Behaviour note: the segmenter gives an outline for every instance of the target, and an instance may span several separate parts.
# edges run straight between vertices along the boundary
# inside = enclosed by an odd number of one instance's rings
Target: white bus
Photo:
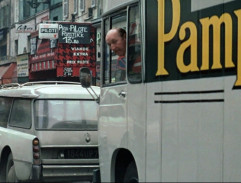
[[[204,181],[213,182],[226,182],[241,181],[241,59],[241,0],[132,0],[110,1],[104,0],[103,5],[103,24],[102,39],[103,44],[101,70],[101,88],[99,118],[99,143],[100,175],[102,182],[174,182],[178,181],[191,182]],[[127,29],[126,81],[118,82],[115,78],[115,72],[116,56],[109,49],[108,45],[104,42],[107,31],[113,27],[120,27]]]

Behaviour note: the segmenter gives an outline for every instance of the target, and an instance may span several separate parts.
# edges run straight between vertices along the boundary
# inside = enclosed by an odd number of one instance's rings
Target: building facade
[[[36,50],[39,43],[38,32],[40,22],[41,23],[54,23],[58,22],[81,23],[91,23],[97,30],[95,38],[99,36],[100,32],[101,0],[17,0],[0,0],[0,84],[16,82],[22,83],[31,80],[30,75],[31,69],[30,58],[35,44],[36,46]],[[50,75],[46,74],[44,69],[38,76],[45,76],[35,80],[52,80],[56,79],[57,74],[53,74],[55,69],[51,67],[53,73]],[[42,50],[42,54],[51,54],[51,49],[44,53],[48,49]],[[96,60],[98,63],[99,53],[100,51],[96,48]],[[50,44],[51,40],[49,40],[49,44],[45,43],[45,46],[50,48]],[[99,41],[96,41],[98,46]]]
[[[13,2],[14,1],[0,0],[0,62],[0,84],[12,82],[15,82],[17,78],[16,73],[16,63],[15,58],[10,54],[11,46],[10,42],[11,44],[10,38],[11,40],[11,25],[13,21],[13,17],[11,14]]]

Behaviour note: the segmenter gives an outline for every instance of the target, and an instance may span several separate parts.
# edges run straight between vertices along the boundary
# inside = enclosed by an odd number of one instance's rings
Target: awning
[[[17,82],[17,75],[16,68],[17,70],[16,66],[16,63],[10,63],[12,64],[8,64],[0,66],[0,84],[5,84],[10,83]]]
[[[42,71],[46,71],[56,69],[56,64],[54,60],[47,60],[49,61],[44,61],[32,63],[30,65],[30,73],[35,72]]]

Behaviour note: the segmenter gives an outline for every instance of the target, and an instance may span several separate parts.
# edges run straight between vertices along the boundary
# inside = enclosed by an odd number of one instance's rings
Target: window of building
[[[80,12],[84,12],[85,10],[85,0],[80,0]]]
[[[74,0],[74,14],[77,14],[78,12],[78,0]]]
[[[7,56],[7,45],[6,44],[2,46],[0,46],[0,57],[4,57]]]
[[[19,1],[15,1],[15,13],[14,16],[15,14],[14,20],[15,18],[14,22],[19,22]]]
[[[88,16],[89,18],[93,16],[93,8],[88,8]]]
[[[96,0],[91,0],[91,6],[92,8],[96,6]]]
[[[23,1],[24,5],[23,3],[23,19],[25,19],[29,17],[30,17],[31,13],[30,15],[30,5],[27,1]]]
[[[7,4],[6,6],[0,7],[0,28],[8,27],[10,23],[10,14],[9,7]]]
[[[29,53],[31,49],[31,44],[30,39],[31,41],[31,36],[29,34],[28,39],[28,43],[26,52],[27,51]]]
[[[64,0],[63,3],[63,16],[65,20],[68,16],[69,12],[69,0]]]
[[[18,55],[18,40],[15,40],[15,54]]]
[[[58,16],[54,16],[56,17],[53,17],[53,21],[58,21]]]

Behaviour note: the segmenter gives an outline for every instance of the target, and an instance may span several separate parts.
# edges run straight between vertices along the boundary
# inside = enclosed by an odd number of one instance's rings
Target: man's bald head
[[[115,52],[118,56],[125,56],[126,50],[126,33],[124,29],[120,28],[114,28],[110,30],[109,30],[107,34],[106,35],[106,42],[109,46],[111,50]]]

